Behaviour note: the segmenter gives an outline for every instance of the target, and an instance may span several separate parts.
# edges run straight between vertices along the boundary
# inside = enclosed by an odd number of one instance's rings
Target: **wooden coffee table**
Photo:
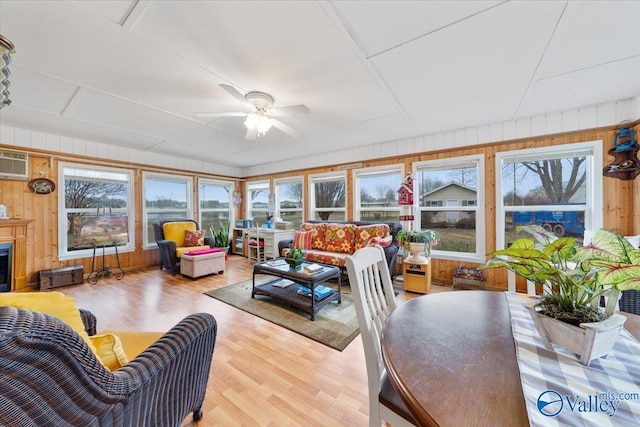
[[[342,302],[341,289],[341,272],[339,267],[321,264],[322,270],[313,274],[304,273],[303,268],[312,263],[305,263],[299,269],[293,269],[281,259],[276,259],[258,263],[254,265],[253,275],[252,298],[256,295],[265,295],[277,300],[285,302],[311,315],[311,321],[315,320],[315,314],[325,305],[332,301]],[[298,294],[298,285],[303,285],[314,291],[316,286],[330,279],[337,279],[339,285],[333,294],[319,301],[314,298]],[[257,274],[274,276],[276,279],[265,284],[256,286],[255,280]],[[288,279],[296,283],[283,288],[273,285],[283,279]],[[280,261],[283,264],[277,265]]]

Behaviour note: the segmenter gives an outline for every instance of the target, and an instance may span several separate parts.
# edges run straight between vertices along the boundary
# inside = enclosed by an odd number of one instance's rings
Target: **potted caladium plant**
[[[588,365],[592,359],[606,355],[610,351],[625,320],[623,316],[614,313],[620,291],[640,288],[640,250],[634,248],[624,237],[602,228],[596,232],[591,243],[585,246],[577,246],[573,237],[558,237],[539,226],[531,225],[517,228],[532,235],[533,239],[523,238],[514,241],[508,248],[491,253],[487,262],[483,268],[506,268],[518,275],[543,286],[544,292],[540,300],[527,306],[543,341],[550,349],[552,342],[569,349],[580,355],[580,361]],[[604,309],[599,307],[600,297],[607,297],[608,304]]]

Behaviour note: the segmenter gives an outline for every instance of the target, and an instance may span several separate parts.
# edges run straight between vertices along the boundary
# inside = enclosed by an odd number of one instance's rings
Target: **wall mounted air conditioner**
[[[27,154],[11,151],[0,151],[0,178],[7,179],[28,180],[28,156]]]

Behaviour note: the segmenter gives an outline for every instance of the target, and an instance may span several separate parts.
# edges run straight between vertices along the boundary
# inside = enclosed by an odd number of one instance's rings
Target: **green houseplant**
[[[209,226],[211,234],[214,238],[215,242],[215,247],[224,248],[229,248],[230,244],[229,230],[230,230],[229,224],[219,221],[219,226],[217,232],[212,224]]]
[[[286,255],[285,260],[290,267],[295,269],[301,266],[304,262],[304,258],[302,250],[296,247],[290,246],[289,250]]]
[[[412,253],[414,258],[425,257],[423,256],[429,257],[434,246],[436,246],[438,242],[438,238],[436,232],[432,230],[401,230],[396,234],[396,239],[399,245],[408,253]]]
[[[624,290],[640,289],[640,250],[634,248],[625,238],[602,228],[596,232],[591,243],[586,246],[576,246],[573,237],[558,237],[539,226],[531,225],[517,228],[532,235],[533,239],[527,238],[516,239],[508,248],[491,253],[487,262],[483,268],[507,268],[523,278],[543,285],[544,293],[540,300],[527,306],[545,344],[549,347],[551,342],[564,346],[581,355],[581,362],[587,364],[594,358],[607,354],[614,342],[625,318],[614,313],[619,293]],[[601,347],[594,353],[589,349],[583,348],[591,339],[588,334],[575,345],[568,342],[572,335],[578,335],[579,331],[568,326],[593,333],[610,331],[610,348]],[[559,326],[561,332],[549,331],[545,318],[557,319],[567,326]],[[598,308],[601,296],[608,297],[606,310]]]

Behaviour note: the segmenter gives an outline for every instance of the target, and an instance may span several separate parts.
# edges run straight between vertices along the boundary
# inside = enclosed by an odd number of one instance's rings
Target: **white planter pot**
[[[610,352],[626,319],[623,315],[614,314],[602,322],[582,323],[578,326],[569,324],[539,313],[536,308],[537,301],[526,305],[531,315],[535,325],[544,344],[548,349],[553,349],[552,343],[558,345],[576,353],[581,363],[588,366],[592,360],[605,356]]]
[[[426,262],[427,259],[424,252],[425,245],[426,244],[422,243],[411,242],[410,244],[410,248],[412,256],[411,256],[410,260],[416,262]]]

